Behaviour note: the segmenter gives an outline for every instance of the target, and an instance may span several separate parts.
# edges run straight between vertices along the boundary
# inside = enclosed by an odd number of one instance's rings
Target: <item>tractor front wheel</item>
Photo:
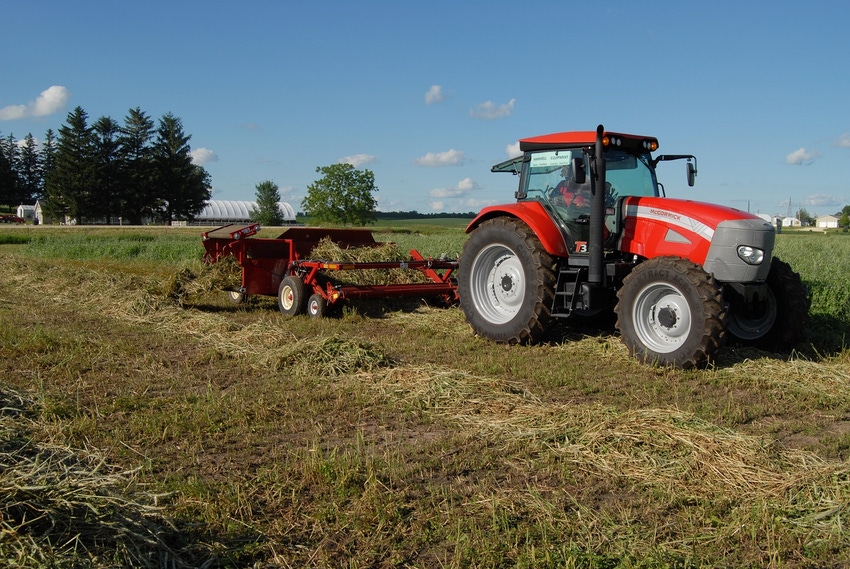
[[[522,222],[513,218],[499,217],[485,222],[472,232],[463,249],[458,268],[458,296],[467,320],[476,334],[501,343],[520,344],[538,342],[543,336],[550,317],[555,285],[554,262],[532,231]]]
[[[702,367],[712,359],[722,344],[725,327],[725,310],[721,288],[712,276],[695,263],[674,257],[658,257],[641,263],[624,279],[615,310],[621,338],[632,354],[642,360],[682,368]]]
[[[775,257],[771,260],[771,267],[765,285],[763,297],[756,302],[746,303],[737,298],[730,303],[728,322],[728,331],[733,338],[742,344],[770,350],[787,350],[799,343],[803,338],[808,325],[810,301],[805,287],[799,275],[793,271],[790,265]]]

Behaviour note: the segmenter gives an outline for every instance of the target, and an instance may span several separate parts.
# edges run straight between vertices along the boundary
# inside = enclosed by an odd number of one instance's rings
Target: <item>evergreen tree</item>
[[[152,187],[154,172],[152,149],[149,143],[154,133],[154,122],[142,111],[138,107],[130,109],[126,117],[118,139],[122,164],[122,182],[123,190],[120,202],[119,215],[133,224],[141,224],[143,216],[153,214],[155,202],[154,192]]]
[[[374,174],[368,169],[363,171],[357,170],[350,164],[336,164],[317,168],[316,171],[323,174],[322,178],[308,186],[308,194],[302,201],[302,206],[307,214],[317,223],[364,225],[374,223],[376,219],[376,209],[377,203],[373,195],[377,190],[374,184]]]
[[[120,125],[109,117],[100,117],[93,126],[94,139],[93,154],[94,180],[92,209],[91,214],[99,218],[103,218],[107,224],[111,224],[111,219],[119,213],[121,204],[122,187],[121,172],[122,174],[118,137],[120,130]]]
[[[279,226],[283,224],[284,220],[279,204],[281,199],[278,186],[273,181],[264,181],[256,185],[256,196],[257,208],[250,212],[252,220],[264,226]]]
[[[55,166],[46,182],[45,190],[47,211],[57,217],[64,218],[66,222],[72,219],[81,222],[88,214],[94,177],[93,166],[93,138],[92,129],[87,125],[88,115],[79,105],[68,115],[66,124],[59,128]]]
[[[11,133],[8,138],[0,138],[0,204],[11,206],[17,201],[18,193],[18,184],[16,168],[16,156],[17,146]]]
[[[55,169],[56,157],[56,140],[55,135],[52,129],[48,129],[45,134],[45,139],[42,145],[40,155],[41,172],[42,176],[39,193],[36,197],[37,200],[43,200],[45,197],[45,189],[47,180]]]
[[[188,143],[191,136],[184,133],[181,120],[169,112],[160,119],[153,151],[153,158],[155,166],[155,182],[157,203],[161,208],[162,217],[167,225],[178,219],[191,220],[202,211],[211,195],[211,186],[207,172],[201,167],[192,162],[191,149]]]
[[[20,203],[32,205],[41,194],[43,189],[43,175],[40,154],[35,140],[31,133],[25,137],[24,142],[20,149],[18,168],[17,170],[20,190]]]

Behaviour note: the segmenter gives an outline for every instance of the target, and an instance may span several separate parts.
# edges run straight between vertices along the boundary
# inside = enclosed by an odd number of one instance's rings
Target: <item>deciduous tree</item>
[[[315,223],[324,223],[346,225],[364,225],[376,222],[376,210],[377,202],[373,194],[378,190],[374,182],[374,174],[369,170],[356,170],[352,164],[343,163],[317,168],[317,172],[323,175],[320,179],[308,186],[308,194],[302,201],[302,207]]]

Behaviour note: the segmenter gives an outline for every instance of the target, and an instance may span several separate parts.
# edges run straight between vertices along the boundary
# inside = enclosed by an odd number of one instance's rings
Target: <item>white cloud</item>
[[[0,108],[0,120],[13,120],[51,115],[64,107],[70,98],[71,94],[64,86],[52,86],[40,93],[36,99],[25,104],[17,105],[12,105]]]
[[[344,157],[339,159],[338,163],[343,164],[350,164],[356,168],[362,165],[373,163],[378,159],[375,155],[365,154],[357,154]]]
[[[455,187],[449,188],[436,188],[429,191],[429,197],[442,199],[445,198],[457,198],[465,195],[471,191],[480,188],[471,178],[466,178],[458,182],[458,183]]]
[[[463,162],[464,153],[453,149],[447,151],[438,153],[428,153],[425,155],[414,160],[414,163],[421,166],[438,167],[452,165],[457,165]]]
[[[445,96],[440,85],[432,85],[426,93],[424,98],[426,106],[427,105],[433,104],[441,102],[445,99]]]
[[[818,194],[811,194],[805,197],[801,200],[800,204],[806,207],[827,207],[840,206],[845,203],[843,199],[830,194],[816,193]]]
[[[850,133],[843,133],[833,144],[833,146],[844,148],[850,148]]]
[[[445,201],[439,200],[430,201],[428,205],[431,211],[436,212],[444,212],[449,210],[455,212],[477,211],[486,206],[492,205],[499,202],[499,200],[482,200],[470,198],[455,200],[450,208],[447,205]]]
[[[493,120],[508,117],[513,113],[516,99],[515,98],[506,103],[507,104],[498,105],[490,101],[482,103],[470,110],[470,114],[472,117],[487,120]]]
[[[787,164],[794,165],[808,165],[812,163],[817,159],[820,158],[820,153],[816,150],[810,151],[802,147],[787,155],[785,160]]]
[[[522,154],[520,147],[519,141],[515,142],[515,143],[507,145],[505,150],[508,158],[516,157]]]
[[[191,151],[192,162],[197,165],[202,165],[207,163],[219,161],[218,155],[213,151],[209,149],[201,147]]]

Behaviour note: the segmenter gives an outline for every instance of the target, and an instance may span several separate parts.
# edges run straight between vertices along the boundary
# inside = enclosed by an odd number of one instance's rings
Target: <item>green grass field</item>
[[[458,308],[435,308],[419,301],[361,301],[333,318],[282,317],[272,297],[233,307],[220,292],[200,285],[178,303],[171,295],[176,277],[205,276],[199,228],[0,228],[0,564],[22,567],[794,567],[850,567],[850,544],[845,528],[850,497],[850,312],[850,236],[786,232],[778,236],[776,253],[800,273],[812,296],[812,322],[807,341],[790,355],[728,346],[709,369],[685,371],[650,367],[632,359],[609,330],[555,325],[549,342],[534,346],[503,346],[474,337]],[[377,238],[433,256],[460,253],[465,223],[423,225],[394,223],[376,229]],[[274,238],[280,231],[266,227],[261,236]]]

